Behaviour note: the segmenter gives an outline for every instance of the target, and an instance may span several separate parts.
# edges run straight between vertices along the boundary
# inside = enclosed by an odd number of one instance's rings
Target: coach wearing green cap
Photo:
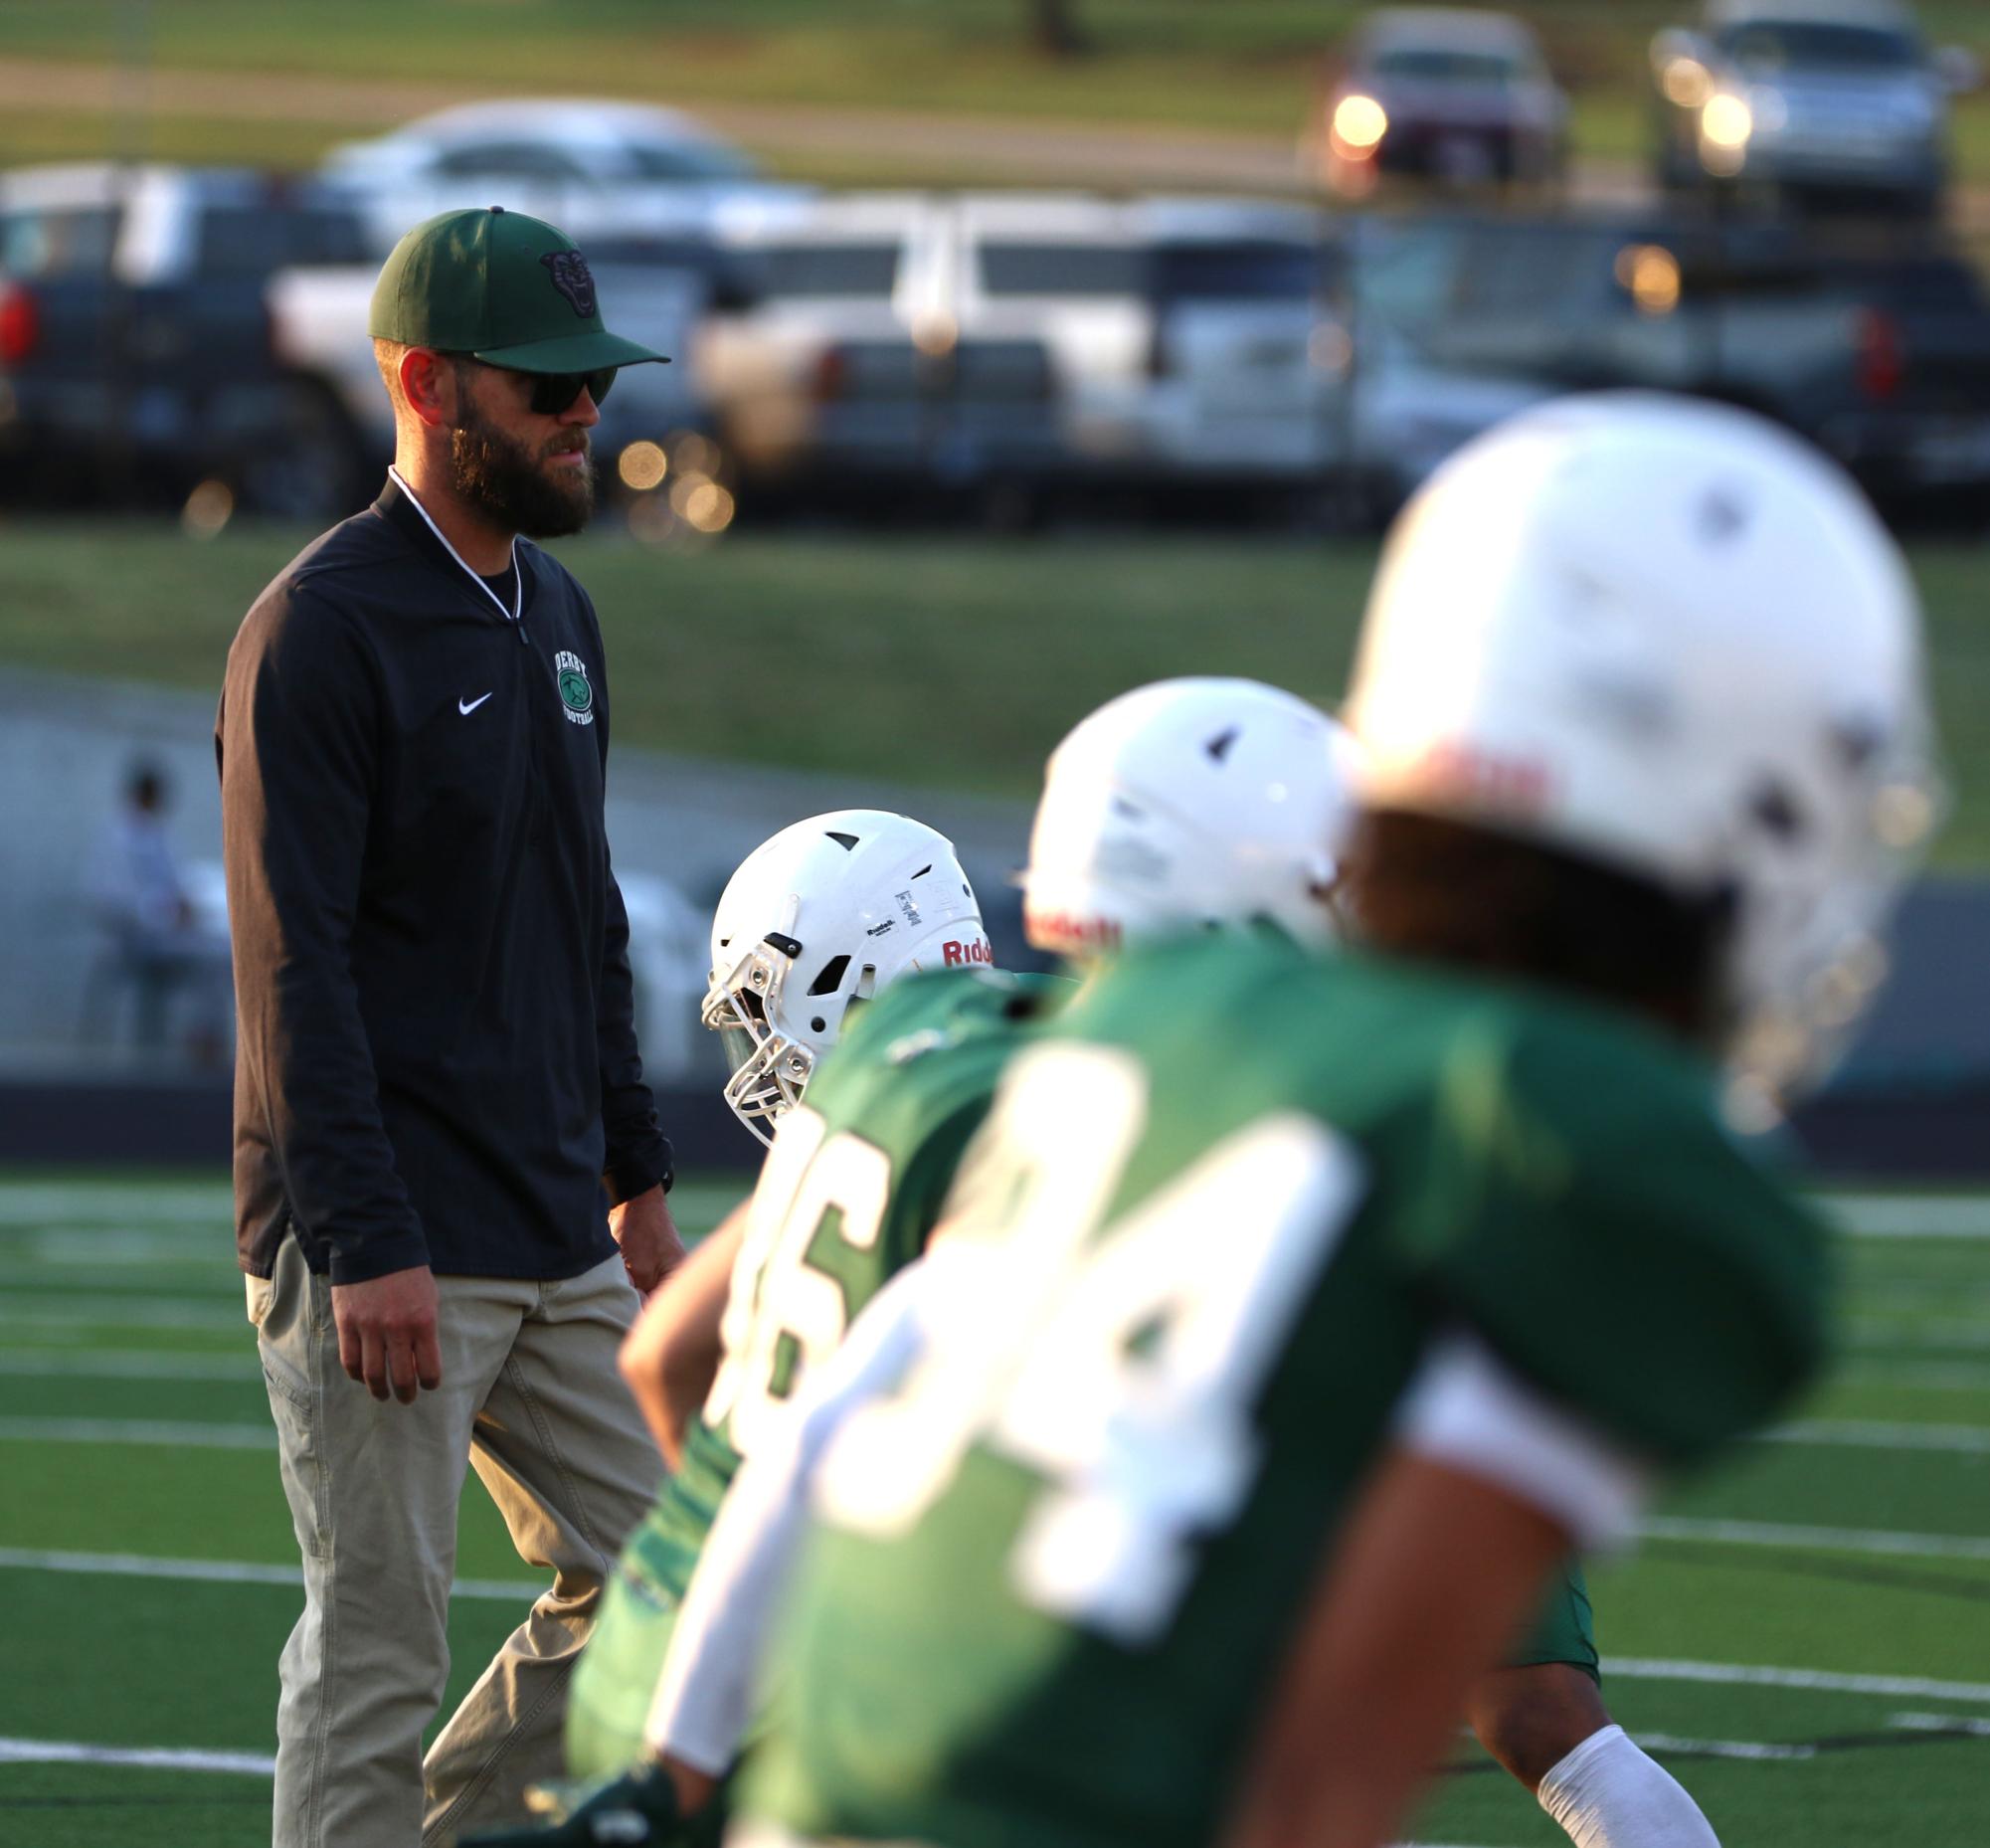
[[[615,1353],[639,1299],[682,1255],[665,1200],[671,1166],[635,1046],[626,914],[611,866],[602,807],[611,712],[600,629],[586,592],[532,540],[578,532],[592,511],[591,428],[619,367],[662,358],[607,330],[585,257],[553,226],[496,208],[443,214],[407,234],[388,259],[372,300],[370,331],[397,423],[396,461],[379,500],[309,545],[256,601],[231,648],[217,729],[240,1024],[235,1113],[237,1236],[306,1580],[306,1607],[280,1659],[274,1848],[442,1848],[469,1826],[519,1815],[524,1786],[556,1771],[566,1684],[617,1552],[652,1496],[661,1466],[616,1372]],[[471,1462],[526,1558],[555,1577],[422,1759],[421,1739],[444,1693],[457,1494]]]

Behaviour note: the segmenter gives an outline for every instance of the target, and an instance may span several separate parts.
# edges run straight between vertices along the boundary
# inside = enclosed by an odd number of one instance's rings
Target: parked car
[[[360,201],[375,246],[383,255],[408,228],[442,211],[497,203],[547,219],[583,243],[608,237],[680,236],[701,229],[709,213],[733,204],[800,195],[803,189],[763,181],[747,154],[674,109],[602,99],[495,99],[453,107],[408,123],[388,135],[335,147],[320,166],[322,176]]]
[[[306,515],[349,492],[357,461],[355,435],[333,399],[286,367],[274,349],[263,293],[271,272],[287,263],[357,261],[366,254],[362,226],[349,203],[317,186],[238,171],[96,164],[16,169],[0,175],[0,463],[17,492],[183,493],[205,478],[220,478],[243,505],[274,513]]]
[[[1816,0],[1710,0],[1699,31],[1671,29],[1656,36],[1651,47],[1660,184],[1671,193],[1749,193],[1773,202],[1850,203],[1928,215],[1938,208],[1948,177],[1948,98],[1979,81],[1975,58],[1958,48],[1929,51],[1908,8],[1884,0],[1828,5]]]
[[[1890,511],[1911,512],[1935,497],[1977,493],[1990,484],[1990,304],[1974,268],[1940,243],[1912,235],[1835,233],[1789,225],[1615,215],[1585,221],[1432,220],[1396,228],[1399,269],[1416,279],[1385,310],[1431,360],[1470,376],[1508,376],[1559,390],[1637,387],[1689,392],[1749,406],[1804,435],[1841,461]]]
[[[1530,27],[1508,14],[1453,8],[1391,7],[1369,14],[1349,47],[1338,73],[1322,86],[1301,141],[1303,166],[1330,191],[1351,199],[1368,196],[1384,175],[1462,184],[1508,181],[1539,185],[1558,182],[1565,168],[1568,105]]]

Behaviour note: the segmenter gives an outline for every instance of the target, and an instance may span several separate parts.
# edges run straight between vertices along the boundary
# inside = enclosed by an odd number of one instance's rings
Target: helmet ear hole
[[[807,993],[812,997],[837,993],[843,981],[850,961],[848,954],[839,954],[827,960]]]

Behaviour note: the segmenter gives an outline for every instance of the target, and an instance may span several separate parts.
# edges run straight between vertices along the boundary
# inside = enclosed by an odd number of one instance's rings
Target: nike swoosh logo
[[[467,715],[493,696],[492,692],[488,692],[476,699],[465,702],[459,696],[458,703],[459,714]]]

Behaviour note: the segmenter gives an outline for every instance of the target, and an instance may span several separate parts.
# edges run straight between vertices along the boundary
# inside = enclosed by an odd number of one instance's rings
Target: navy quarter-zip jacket
[[[614,1253],[604,1209],[668,1178],[669,1158],[635,1047],[626,912],[612,870],[603,815],[609,715],[600,626],[586,593],[561,565],[522,538],[514,545],[522,592],[518,621],[503,613],[392,478],[377,502],[306,547],[255,602],[230,650],[216,733],[239,1016],[234,1168],[240,1266],[267,1278],[284,1236],[295,1235],[311,1268],[347,1284],[423,1263],[442,1273],[553,1280],[578,1274]]]

